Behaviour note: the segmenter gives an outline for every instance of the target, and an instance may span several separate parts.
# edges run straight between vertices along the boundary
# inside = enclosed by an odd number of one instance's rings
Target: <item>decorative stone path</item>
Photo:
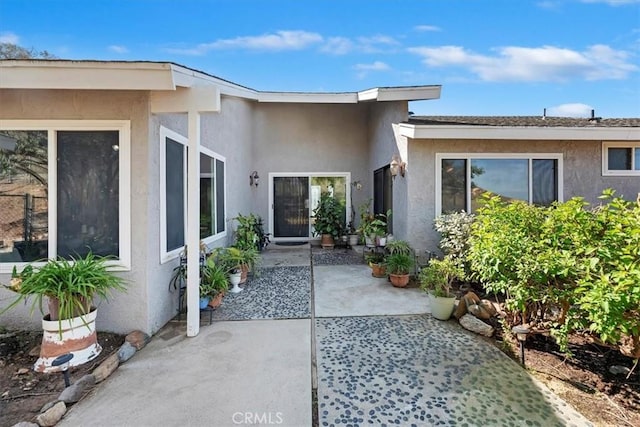
[[[524,370],[494,347],[463,331],[455,323],[437,321],[429,315],[360,317],[316,319],[318,382],[318,407],[321,426],[401,425],[406,426],[442,425],[479,426],[546,426],[587,425],[583,417],[545,388],[540,389],[537,384]]]
[[[359,264],[363,264],[365,263],[362,255],[350,249],[338,248],[332,249],[323,249],[319,247],[313,247],[312,249],[313,265],[317,266],[324,265],[336,265]]]
[[[227,293],[220,307],[213,312],[213,320],[283,319],[310,318],[311,272],[310,267],[271,267],[259,269],[259,275],[250,277],[247,281],[242,292],[236,294]]]

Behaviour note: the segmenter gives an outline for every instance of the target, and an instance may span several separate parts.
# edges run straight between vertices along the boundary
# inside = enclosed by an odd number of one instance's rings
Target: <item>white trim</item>
[[[119,136],[119,204],[118,208],[119,222],[119,252],[117,261],[107,262],[113,270],[131,271],[131,122],[127,120],[13,120],[1,119],[0,124],[0,130],[28,131],[32,130],[47,131],[47,146],[48,168],[47,174],[48,184],[48,258],[56,258],[57,252],[57,131],[117,131]],[[30,264],[43,264],[41,263],[0,263],[0,273],[10,273],[14,264],[18,269]]]
[[[468,160],[475,159],[517,159],[528,160],[529,186],[529,198],[531,197],[532,191],[532,181],[531,177],[532,171],[532,160],[537,159],[550,159],[557,160],[557,189],[558,201],[563,202],[563,153],[473,153],[460,152],[456,153],[436,153],[434,170],[435,176],[435,205],[435,217],[441,215],[442,204],[441,197],[442,184],[441,181],[442,159],[460,159],[467,160],[466,173],[466,177],[467,187],[471,182],[470,162]],[[471,193],[465,189],[466,203],[467,208],[471,206]]]
[[[471,139],[516,140],[635,140],[640,140],[640,128],[636,127],[532,127],[465,125],[418,125],[406,123],[399,123],[400,135],[413,139],[451,139],[458,140]]]
[[[187,201],[187,150],[188,142],[187,138],[163,126],[160,126],[160,222],[160,263],[163,264],[178,257],[184,248],[185,245],[167,252],[167,235],[166,231],[167,225],[166,177],[166,140],[168,138],[183,146],[183,199],[184,235],[186,240],[187,227],[186,229]]]
[[[309,178],[318,177],[341,177],[345,178],[346,191],[345,196],[346,197],[345,224],[347,224],[351,210],[351,200],[350,196],[351,186],[351,172],[270,172],[268,176],[269,184],[269,213],[268,222],[269,228],[268,232],[272,235],[271,240],[274,242],[301,241],[309,241],[318,240],[320,237],[311,237],[311,224],[309,223],[308,237],[275,237],[274,232],[274,204],[273,181],[275,177],[305,177]],[[311,209],[308,216],[311,217]],[[312,193],[309,190],[309,195]],[[309,184],[310,187],[310,179]]]
[[[636,157],[635,152],[640,150],[640,141],[602,141],[602,176],[640,176],[640,166],[635,163]],[[632,162],[630,170],[608,170],[608,148],[632,148],[631,160]]]
[[[301,93],[267,92],[258,92],[258,102],[265,103],[327,103],[350,104],[354,104],[358,102],[358,97],[356,93]]]
[[[215,185],[213,189],[214,193],[214,207],[212,214],[214,220],[212,228],[215,233],[212,235],[201,239],[204,244],[208,245],[226,237],[227,235],[227,163],[225,157],[205,147],[200,146],[200,153],[208,156],[213,159],[222,161],[224,165],[224,192],[223,196],[224,200],[224,210],[223,215],[224,231],[217,233],[217,203],[216,190],[217,182],[216,178],[217,174],[217,165],[214,161],[212,176]],[[199,178],[206,177],[201,173]]]

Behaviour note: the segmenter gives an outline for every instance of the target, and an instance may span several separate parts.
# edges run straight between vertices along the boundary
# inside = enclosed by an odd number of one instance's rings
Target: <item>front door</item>
[[[350,173],[337,173],[311,174],[288,174],[284,176],[272,176],[272,228],[274,238],[282,240],[307,240],[314,236],[313,224],[315,219],[312,212],[319,202],[322,193],[327,192],[336,197],[345,208],[345,221],[348,208],[350,186],[347,185],[350,177]]]

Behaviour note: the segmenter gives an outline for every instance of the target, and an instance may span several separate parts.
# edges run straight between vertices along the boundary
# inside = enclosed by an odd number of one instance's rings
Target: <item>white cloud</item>
[[[591,111],[593,107],[589,105],[580,103],[567,103],[552,107],[547,109],[547,116],[568,117],[574,117],[579,118],[590,117]]]
[[[193,48],[184,49],[174,48],[167,49],[168,52],[189,55],[203,55],[209,51],[213,50],[230,49],[241,49],[261,51],[271,51],[300,50],[312,45],[323,41],[323,37],[316,33],[301,31],[278,31],[274,33],[255,36],[242,36],[230,39],[222,39],[209,43],[200,44]]]
[[[533,48],[512,46],[494,49],[497,53],[493,56],[474,53],[459,46],[419,47],[409,48],[410,52],[422,57],[424,64],[430,67],[464,67],[484,81],[566,81],[574,79],[594,80],[613,79],[624,79],[631,73],[638,70],[637,66],[627,61],[629,54],[624,51],[615,50],[605,45],[594,45],[581,52],[569,49],[547,46]]]
[[[358,71],[357,76],[359,79],[363,79],[372,71],[386,71],[391,69],[389,65],[380,61],[376,61],[370,64],[356,64],[353,68]]]
[[[419,25],[414,27],[414,30],[420,32],[437,32],[442,31],[440,27],[432,25]]]
[[[354,49],[354,43],[350,39],[342,37],[330,37],[327,41],[323,47],[322,45],[321,51],[327,53],[338,55],[343,55],[348,53]]]
[[[611,6],[619,6],[623,5],[640,3],[640,0],[581,0],[581,2],[586,3],[603,3],[607,4]]]
[[[121,54],[125,54],[129,52],[128,48],[124,46],[118,45],[110,45],[107,49],[115,53]]]
[[[14,33],[10,32],[2,32],[4,33],[0,33],[0,43],[4,43],[17,44],[19,43],[19,36]]]

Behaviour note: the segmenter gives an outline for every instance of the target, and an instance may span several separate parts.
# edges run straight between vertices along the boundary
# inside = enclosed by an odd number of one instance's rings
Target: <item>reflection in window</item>
[[[540,205],[549,205],[558,199],[558,159],[508,158],[493,158],[489,159],[473,157],[466,159],[441,158],[441,181],[440,185],[441,203],[441,213],[467,210],[467,203],[471,202],[470,211],[475,212],[480,206],[483,194],[487,192],[498,195],[506,201],[521,200]],[[469,183],[467,177],[471,178]]]
[[[0,131],[0,262],[29,262],[48,258],[48,204],[47,181],[48,166],[47,147],[47,131]]]
[[[212,157],[202,152],[200,155],[200,238],[206,238],[225,231],[225,211],[224,190],[225,186],[224,175],[225,173],[223,161]]]
[[[466,165],[467,161],[463,159],[442,159],[442,212],[445,213],[457,212],[466,210]]]
[[[315,176],[310,178],[311,198],[311,204],[309,212],[311,216],[311,224],[315,222],[313,215],[314,210],[318,207],[322,193],[327,192],[339,201],[343,214],[343,216],[346,220],[346,178],[343,176]]]
[[[99,256],[119,256],[119,155],[118,151],[119,135],[118,131],[58,131],[57,136],[57,228],[58,232],[57,247],[57,255],[62,257],[83,256],[90,251]]]
[[[632,170],[632,148],[627,147],[625,148],[608,148],[608,170]]]

